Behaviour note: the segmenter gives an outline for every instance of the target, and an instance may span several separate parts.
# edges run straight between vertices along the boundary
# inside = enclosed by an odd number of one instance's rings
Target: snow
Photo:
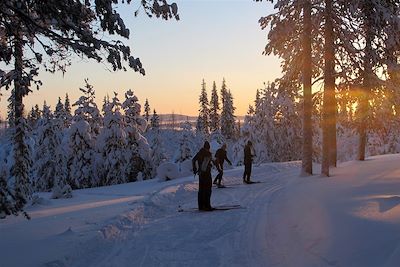
[[[400,172],[398,166],[400,155],[387,155],[368,158],[365,162],[354,161],[340,164],[338,168],[332,169],[332,177],[324,178],[317,175],[310,177],[300,177],[300,162],[272,163],[254,166],[252,179],[263,182],[249,185],[242,184],[242,167],[224,171],[223,183],[229,188],[213,188],[211,204],[215,206],[227,204],[240,204],[243,208],[234,210],[207,212],[190,211],[186,212],[176,212],[179,206],[185,209],[197,207],[197,180],[190,176],[162,182],[157,179],[97,188],[74,190],[72,199],[51,199],[51,193],[40,193],[40,201],[27,209],[32,218],[29,222],[22,217],[8,217],[0,221],[0,248],[1,266],[254,266],[398,266],[400,259]]]
[[[157,176],[161,181],[165,181],[174,179],[178,177],[179,177],[179,169],[177,164],[169,162],[165,162],[159,165],[157,169]]]

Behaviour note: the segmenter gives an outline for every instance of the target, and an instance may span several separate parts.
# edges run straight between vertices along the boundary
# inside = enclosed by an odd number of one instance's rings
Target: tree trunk
[[[15,188],[16,208],[18,211],[23,210],[23,208],[30,196],[31,191],[29,177],[29,171],[31,163],[30,154],[27,146],[25,143],[25,129],[26,127],[23,116],[23,112],[24,108],[23,103],[23,97],[27,92],[26,85],[23,84],[22,73],[23,75],[23,41],[20,32],[20,28],[18,22],[15,28],[14,43],[15,75],[14,82],[14,103],[15,127],[13,137],[14,163],[11,169],[11,174],[15,180]]]
[[[311,40],[311,3],[309,0],[305,2],[303,9],[304,17],[303,49],[303,55],[304,59],[303,66],[303,90],[304,94],[303,121],[303,144],[302,167],[302,175],[312,175],[312,118],[312,92],[311,88],[312,72]]]
[[[332,158],[332,154],[336,152],[333,150],[333,135],[336,134],[335,115],[336,110],[335,101],[335,89],[334,66],[335,66],[334,59],[334,44],[332,20],[332,0],[326,0],[325,15],[325,31],[324,35],[325,39],[324,58],[325,63],[324,72],[324,89],[322,123],[323,138],[322,151],[323,149],[321,172],[322,175],[329,176],[329,168]]]
[[[361,88],[361,94],[359,111],[360,117],[360,122],[358,131],[359,133],[359,139],[358,160],[365,160],[365,156],[367,140],[367,121],[369,105],[370,78],[372,74],[372,66],[371,61],[372,49],[372,45],[371,47],[373,37],[371,31],[371,27],[370,22],[373,18],[372,17],[372,12],[369,1],[365,1],[364,8],[363,12],[364,12],[365,23],[364,23],[366,38],[366,45],[365,50],[364,63],[363,84]]]
[[[330,151],[330,166],[335,167],[337,166],[337,132],[336,128],[337,122],[337,105],[335,89],[335,82],[333,78],[333,87],[332,104],[332,115],[331,113],[332,118],[332,122],[330,125],[331,138]],[[332,73],[334,73],[334,64],[332,67]]]

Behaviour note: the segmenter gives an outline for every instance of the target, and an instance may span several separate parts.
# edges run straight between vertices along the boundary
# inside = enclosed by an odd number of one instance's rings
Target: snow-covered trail
[[[298,163],[286,163],[282,164],[268,164],[254,168],[253,179],[264,181],[264,183],[248,185],[242,184],[242,168],[227,170],[224,176],[224,181],[228,188],[224,189],[213,188],[212,204],[241,204],[245,209],[207,213],[197,212],[176,213],[178,206],[193,208],[197,206],[197,179],[189,177],[166,182],[160,182],[156,180],[98,188],[75,190],[73,199],[49,200],[49,194],[42,194],[42,203],[27,209],[33,220],[28,221],[20,217],[10,217],[0,222],[0,247],[2,262],[7,266],[128,266],[167,265],[176,265],[180,262],[200,266],[207,262],[213,265],[229,265],[232,261],[225,256],[230,253],[240,262],[248,262],[251,258],[252,249],[248,247],[243,251],[243,242],[252,243],[245,239],[250,224],[258,222],[259,211],[257,206],[262,207],[263,202],[256,203],[261,194],[279,188],[284,181],[278,178],[287,171],[298,173]]]
[[[175,212],[178,204],[185,208],[196,207],[197,184],[191,181],[181,185],[164,188],[164,192],[174,192],[174,195],[158,193],[149,198],[144,207],[144,213],[158,215],[151,218],[147,217],[148,221],[132,232],[130,228],[133,224],[129,224],[128,231],[115,231],[114,226],[107,229],[107,239],[115,239],[112,248],[102,249],[96,248],[85,251],[86,257],[79,256],[69,262],[75,266],[257,266],[266,261],[265,245],[267,236],[265,229],[265,219],[268,206],[266,202],[288,182],[299,173],[299,162],[280,164],[267,164],[255,169],[253,175],[254,180],[262,181],[262,183],[248,185],[242,184],[242,169],[226,170],[224,181],[228,188],[213,188],[212,205],[239,204],[244,208],[226,211],[204,212]],[[121,223],[117,219],[116,226]]]

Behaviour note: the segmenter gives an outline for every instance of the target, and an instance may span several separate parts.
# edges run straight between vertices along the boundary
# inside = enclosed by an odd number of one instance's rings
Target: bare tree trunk
[[[302,167],[302,175],[312,175],[312,109],[312,92],[311,88],[312,72],[311,40],[311,2],[308,0],[304,4],[303,10],[304,16],[303,50],[304,59],[303,66],[303,88],[304,96],[303,119],[303,144]]]
[[[332,153],[333,143],[333,134],[336,134],[335,116],[336,109],[335,102],[335,89],[334,66],[334,44],[332,20],[332,0],[325,0],[326,5],[325,10],[325,48],[324,59],[325,63],[324,74],[324,85],[323,108],[322,126],[323,136],[323,149],[321,172],[322,175],[329,176],[329,167],[331,162],[333,151]]]

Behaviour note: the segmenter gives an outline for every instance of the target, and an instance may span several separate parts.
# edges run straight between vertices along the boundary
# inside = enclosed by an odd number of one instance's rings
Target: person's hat
[[[210,149],[210,145],[208,141],[206,141],[205,140],[204,145],[203,147],[207,149]]]

